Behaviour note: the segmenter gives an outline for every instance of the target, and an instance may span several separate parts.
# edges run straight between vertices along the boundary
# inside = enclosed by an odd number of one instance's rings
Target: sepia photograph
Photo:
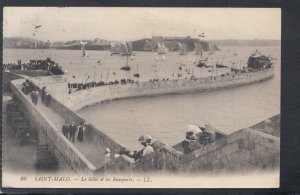
[[[281,8],[237,8],[95,7],[3,7],[2,120],[2,187],[15,188],[279,188],[280,158],[280,104],[281,60]]]

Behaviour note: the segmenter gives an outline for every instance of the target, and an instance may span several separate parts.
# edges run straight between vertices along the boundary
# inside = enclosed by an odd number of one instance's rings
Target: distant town
[[[201,40],[197,38],[193,38],[189,36],[183,37],[171,37],[153,36],[155,37],[136,40],[131,42],[134,51],[153,51],[153,46],[152,42],[158,39],[163,38],[165,45],[169,51],[178,51],[178,43],[182,43],[186,44],[188,52],[194,49],[194,43],[196,42],[200,43],[203,49],[207,51],[213,47],[222,46],[280,46],[280,40],[257,40],[259,39],[251,40],[236,40],[232,39],[226,40]],[[109,50],[111,45],[112,44],[118,42],[97,38],[90,40],[82,40],[60,41],[55,42],[45,41],[23,37],[3,37],[3,48],[11,48],[34,49],[45,49],[49,48],[60,49],[81,50],[81,42],[83,41],[86,43],[85,48],[88,50]]]

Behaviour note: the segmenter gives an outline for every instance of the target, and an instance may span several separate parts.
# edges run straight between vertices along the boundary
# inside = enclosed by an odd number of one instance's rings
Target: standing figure
[[[67,120],[63,125],[62,128],[63,135],[68,139],[69,129],[69,125],[67,124]]]
[[[51,96],[47,91],[45,94],[45,105],[48,106],[49,106],[49,105],[51,101]]]
[[[45,102],[46,90],[46,86],[45,86],[42,88],[41,97],[42,102]]]
[[[105,153],[105,163],[106,165],[110,163],[111,161],[111,152],[109,148],[106,148]]]
[[[84,123],[78,126],[78,133],[77,138],[79,142],[82,142],[83,140],[84,132],[83,134],[84,128]]]
[[[75,139],[76,128],[75,123],[76,122],[72,122],[72,123],[69,128],[69,136],[70,134],[69,140],[73,142],[75,142],[74,138]]]
[[[37,105],[39,94],[39,92],[38,91],[34,91],[34,102],[32,102],[36,105]]]
[[[35,96],[34,98],[35,94],[34,91],[31,91],[31,95],[30,93],[31,97],[32,103],[34,103],[34,100]]]

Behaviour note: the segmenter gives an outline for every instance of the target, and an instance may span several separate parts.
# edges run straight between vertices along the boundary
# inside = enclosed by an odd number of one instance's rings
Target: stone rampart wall
[[[28,100],[25,96],[14,84],[15,82],[12,83],[11,88],[14,94],[21,103],[22,108],[25,114],[24,115],[31,124],[31,126],[36,128],[39,136],[39,140],[40,144],[47,144],[50,150],[56,155],[61,155],[74,171],[78,172],[93,173],[95,169],[94,165],[90,162],[70,143],[63,135],[58,132],[59,130],[38,110],[36,106],[33,105],[31,101]],[[18,81],[20,80],[15,80]]]
[[[279,146],[280,142],[279,138],[268,134],[250,129],[242,129],[227,136],[219,139],[217,141],[206,146],[198,149],[188,154],[185,154],[159,141],[154,142],[153,145],[155,152],[143,158],[138,162],[129,163],[125,159],[117,160],[118,167],[123,171],[144,172],[170,172],[189,172],[193,173],[202,172],[208,172],[215,173],[229,171],[248,171],[257,169],[264,170],[271,170],[279,168],[280,150]],[[108,171],[120,171],[117,167],[110,168],[108,167]]]

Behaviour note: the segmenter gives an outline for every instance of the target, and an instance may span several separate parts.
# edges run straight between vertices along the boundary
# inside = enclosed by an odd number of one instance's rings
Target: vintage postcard
[[[7,188],[279,188],[280,149],[280,89],[281,67],[281,10],[277,8],[172,8],[86,7],[3,7],[3,55],[2,72],[3,78],[2,187]]]

